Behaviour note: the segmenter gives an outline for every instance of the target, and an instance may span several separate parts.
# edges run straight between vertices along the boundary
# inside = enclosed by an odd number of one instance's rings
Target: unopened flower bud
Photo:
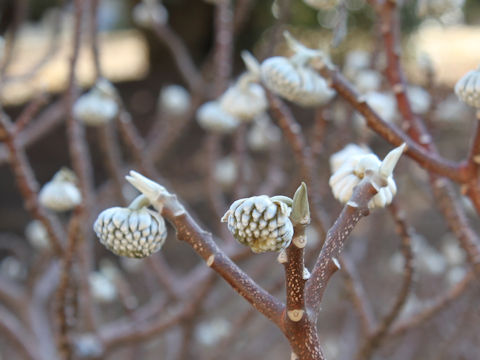
[[[35,248],[39,250],[45,250],[49,249],[50,245],[48,233],[46,229],[42,223],[38,220],[34,220],[27,224],[25,231],[25,234],[31,245]]]
[[[396,193],[397,189],[392,173],[400,155],[404,149],[404,145],[391,151],[385,158],[382,163],[377,156],[371,153],[354,155],[343,163],[330,177],[329,183],[335,198],[343,203],[347,203],[350,199],[353,193],[355,187],[367,174],[374,175],[382,179],[386,182],[386,186],[382,186],[375,182],[372,176],[372,185],[378,188],[378,192],[368,203],[369,208],[384,207],[392,202],[393,197]]]
[[[132,204],[129,208],[115,207],[104,210],[98,217],[94,225],[94,229],[100,241],[107,249],[120,256],[125,256],[135,258],[140,258],[148,256],[160,250],[165,241],[167,234],[165,222],[163,218],[157,213],[148,209],[144,206],[137,206],[143,196],[139,196]]]
[[[158,105],[160,110],[175,116],[179,116],[185,113],[190,107],[191,97],[188,91],[184,87],[177,85],[170,85],[163,88],[160,94]]]
[[[459,99],[465,103],[471,106],[476,108],[480,108],[480,67],[479,69],[473,70],[464,75],[455,85],[455,92]]]
[[[165,25],[168,20],[168,12],[161,2],[157,0],[143,0],[134,7],[133,12],[133,19],[135,23],[139,26],[147,28],[153,28],[156,24],[161,25]]]
[[[51,181],[46,183],[39,192],[39,201],[42,205],[51,210],[61,212],[71,210],[76,206],[80,204],[82,199],[80,191],[75,184],[76,180],[75,174],[70,170],[66,168],[63,168],[57,172]]]
[[[296,53],[290,58],[279,56],[266,59],[261,66],[261,75],[262,81],[268,89],[286,99],[303,106],[318,106],[323,105],[330,101],[335,94],[334,90],[330,88],[325,79],[321,77],[318,73],[308,66],[308,62],[314,58],[325,58],[324,54],[320,51],[307,48],[296,40],[287,32],[284,35],[290,48]]]
[[[275,197],[271,198],[265,195],[236,200],[222,218],[222,222],[228,222],[228,228],[239,242],[250,247],[254,253],[259,253],[269,251],[279,251],[285,248],[290,244],[293,234],[293,226],[289,218],[291,208],[281,197]]]
[[[198,108],[197,113],[197,120],[199,124],[203,129],[216,133],[225,134],[231,133],[239,126],[239,121],[235,117],[228,113],[224,111],[220,105],[217,101],[211,101],[204,104]]]
[[[117,95],[116,91],[112,84],[105,79],[99,79],[92,89],[78,98],[73,107],[73,114],[75,118],[89,126],[98,126],[109,122],[117,116],[118,112]]]

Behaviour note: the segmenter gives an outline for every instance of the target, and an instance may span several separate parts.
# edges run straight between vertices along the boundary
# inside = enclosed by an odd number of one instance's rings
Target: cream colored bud
[[[409,86],[407,89],[407,95],[411,105],[413,112],[421,115],[426,113],[430,109],[431,103],[431,96],[426,90],[421,87],[417,86]]]
[[[237,241],[244,245],[249,246],[253,252],[258,253],[269,251],[279,251],[285,248],[290,244],[293,234],[293,226],[289,218],[291,207],[281,200],[263,195],[238,200],[233,203],[223,217],[221,222],[228,222],[228,228],[233,234]]]
[[[198,108],[197,113],[197,120],[200,126],[204,129],[211,132],[223,134],[227,134],[231,133],[238,127],[239,123],[238,119],[223,110],[219,103],[216,101],[211,101],[204,104]]]
[[[362,94],[377,91],[379,90],[382,82],[382,77],[380,73],[376,71],[368,69],[364,69],[359,71],[355,78],[354,83],[356,88],[358,92]]]
[[[392,171],[404,149],[403,145],[395,149],[387,155],[384,162],[381,162],[375,154],[362,154],[354,155],[349,159],[345,159],[343,164],[334,172],[330,178],[329,183],[335,198],[343,203],[347,203],[350,199],[353,193],[354,187],[369,173],[371,177],[372,185],[378,189],[377,194],[372,198],[368,204],[369,208],[384,207],[390,204],[397,190],[395,182],[392,175]],[[381,180],[374,180],[378,177]]]
[[[459,99],[465,103],[471,106],[476,108],[480,108],[480,67],[479,69],[473,70],[464,75],[455,85],[455,92]]]
[[[164,243],[167,236],[167,231],[164,220],[159,214],[144,207],[137,209],[114,207],[103,211],[98,217],[94,225],[94,229],[100,241],[107,249],[120,256],[125,256],[135,258],[140,258],[151,255],[159,250]]]
[[[325,79],[320,76],[312,69],[305,65],[300,65],[289,59],[284,57],[277,56],[265,60],[261,66],[261,73],[262,81],[268,89],[286,99],[303,106],[318,106],[323,105],[330,101],[336,93],[330,88]]]
[[[89,91],[78,98],[73,107],[73,114],[75,118],[90,126],[97,126],[105,124],[114,119],[117,115],[119,110],[117,100],[117,93],[112,84],[105,79],[99,79],[95,85]]]
[[[175,116],[180,116],[186,113],[190,106],[191,102],[191,97],[188,91],[184,87],[177,85],[169,85],[162,89],[159,97],[158,104],[159,110],[168,114]]]
[[[39,250],[46,250],[50,248],[50,243],[48,233],[41,221],[37,220],[32,220],[27,226],[25,230],[25,234],[31,245],[35,248]]]
[[[261,115],[255,118],[252,126],[249,130],[247,136],[247,143],[250,149],[254,151],[265,151],[273,145],[278,143],[281,139],[281,131],[275,124],[274,125],[266,113]]]
[[[365,145],[357,145],[352,143],[347,145],[341,150],[335,153],[331,156],[329,161],[330,165],[331,172],[334,173],[345,163],[357,155],[365,155],[371,153],[371,150]]]
[[[99,272],[92,272],[89,276],[89,283],[93,298],[100,303],[109,303],[115,301],[117,295],[117,291],[114,283],[107,277],[103,274]]]
[[[80,191],[75,184],[76,179],[74,173],[70,170],[66,168],[63,168],[57,172],[51,181],[46,183],[39,192],[39,202],[48,209],[59,212],[71,210],[75,207],[80,204],[82,199]]]
[[[250,121],[261,114],[266,110],[268,105],[264,89],[259,84],[248,82],[243,84],[241,78],[237,83],[229,88],[221,97],[219,101],[222,110],[236,118],[245,121]]]
[[[161,25],[165,25],[168,21],[169,14],[167,10],[162,3],[157,0],[143,0],[134,7],[133,12],[133,21],[139,26],[147,28],[153,28],[155,24]]]

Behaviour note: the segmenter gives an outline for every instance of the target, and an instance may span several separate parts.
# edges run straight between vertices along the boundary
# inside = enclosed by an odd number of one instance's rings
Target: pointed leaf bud
[[[292,213],[290,217],[293,224],[300,224],[305,225],[310,223],[310,216],[307,187],[303,181],[296,191],[293,198]]]

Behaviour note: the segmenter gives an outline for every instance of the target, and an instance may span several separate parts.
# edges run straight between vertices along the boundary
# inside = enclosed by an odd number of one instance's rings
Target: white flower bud
[[[390,94],[381,93],[377,92],[371,92],[364,95],[367,103],[381,118],[387,122],[391,122],[394,120],[396,113],[396,101],[394,97]]]
[[[103,351],[103,347],[101,342],[97,336],[92,334],[84,334],[75,336],[73,343],[73,350],[75,355],[80,359],[85,358],[97,358],[102,355]]]
[[[354,82],[355,86],[359,93],[363,93],[361,94],[372,92],[379,90],[382,81],[382,77],[380,73],[373,70],[366,69],[359,71],[355,78]]]
[[[8,256],[0,260],[0,274],[12,280],[17,281],[24,280],[27,274],[27,270],[25,266],[18,260],[12,256]]]
[[[144,207],[136,210],[131,208],[114,207],[103,211],[98,217],[94,225],[94,229],[100,241],[107,249],[120,256],[125,256],[135,258],[140,258],[148,256],[160,250],[165,241],[167,235],[167,231],[164,219],[159,214]]]
[[[191,101],[191,97],[188,91],[184,87],[177,85],[171,85],[164,87],[161,91],[158,102],[159,110],[175,116],[180,116],[186,112],[189,109]]]
[[[198,108],[197,113],[197,120],[200,126],[205,130],[217,133],[226,134],[231,133],[239,126],[239,121],[233,116],[225,112],[217,101],[211,101],[204,104]]]
[[[330,88],[325,79],[320,76],[312,69],[304,65],[298,65],[293,61],[284,57],[278,56],[266,59],[261,66],[261,77],[263,82],[268,89],[286,99],[303,106],[318,106],[326,104],[335,95],[335,91]]]
[[[407,96],[409,100],[412,107],[412,111],[417,114],[421,115],[426,113],[430,108],[431,103],[431,99],[430,95],[426,90],[421,87],[417,86],[409,86],[407,89]]]
[[[306,4],[318,10],[327,10],[331,9],[335,7],[339,4],[339,0],[303,0],[305,4]]]
[[[75,207],[80,204],[82,199],[80,191],[75,184],[76,178],[74,173],[70,170],[66,168],[63,168],[57,172],[51,181],[46,183],[39,192],[39,202],[48,209],[59,212],[71,210]]]
[[[253,125],[249,130],[247,136],[247,143],[250,149],[254,151],[262,151],[266,150],[272,146],[280,141],[281,137],[281,132],[279,128],[273,124],[267,114],[263,114],[255,119]]]
[[[30,243],[35,249],[42,250],[46,250],[50,248],[50,245],[48,233],[41,221],[34,220],[27,224],[25,231],[25,234]]]
[[[258,84],[250,82],[247,80],[244,81],[241,77],[236,84],[232,86],[223,94],[219,100],[220,105],[225,112],[241,120],[248,121],[261,114],[266,110],[268,105],[264,89]],[[248,76],[248,73],[242,76]]]
[[[227,188],[231,187],[235,182],[237,178],[237,167],[235,161],[230,157],[226,157],[219,160],[215,166],[214,175],[215,179],[222,187]]]
[[[112,84],[105,79],[100,79],[91,90],[79,97],[75,103],[73,109],[73,114],[75,118],[89,126],[97,126],[105,124],[115,118],[118,113],[117,94],[115,89]]]
[[[378,189],[377,193],[368,203],[369,208],[384,207],[392,202],[393,197],[396,193],[397,189],[395,182],[392,175],[392,171],[404,149],[404,145],[394,149],[386,157],[382,163],[375,154],[362,154],[352,155],[351,158],[343,160],[343,164],[333,173],[329,180],[329,184],[336,199],[343,203],[347,203],[350,199],[353,193],[354,187],[366,176],[368,171],[372,175],[379,176],[386,181],[387,185]],[[372,182],[372,186],[379,187],[377,183]]]
[[[236,200],[222,218],[222,222],[228,222],[228,229],[241,244],[249,246],[253,252],[258,253],[269,251],[279,251],[285,248],[290,244],[293,234],[293,226],[289,218],[291,208],[284,202],[275,197],[271,198],[265,195]]]
[[[203,345],[208,346],[212,346],[218,343],[222,339],[228,336],[231,331],[231,326],[230,322],[225,319],[221,318],[217,318],[207,322],[203,322],[198,325],[195,330],[195,337],[198,342]]]
[[[347,145],[341,150],[335,153],[331,156],[329,160],[331,172],[334,173],[345,163],[357,155],[365,155],[371,153],[371,151],[366,145],[359,146],[352,143]]]
[[[92,272],[89,276],[89,283],[93,298],[100,303],[109,303],[115,301],[117,295],[117,291],[114,283],[108,277],[103,274],[99,272]]]
[[[161,25],[165,25],[168,21],[168,12],[166,8],[157,0],[143,0],[134,7],[133,12],[133,19],[135,23],[139,26],[147,28],[152,28],[156,24]]]
[[[480,108],[480,67],[479,69],[473,70],[464,75],[455,85],[455,92],[459,99],[463,102],[471,106],[476,108]]]
[[[345,58],[343,69],[344,75],[353,80],[361,70],[368,69],[371,63],[371,56],[369,52],[362,50],[353,50],[348,52]]]

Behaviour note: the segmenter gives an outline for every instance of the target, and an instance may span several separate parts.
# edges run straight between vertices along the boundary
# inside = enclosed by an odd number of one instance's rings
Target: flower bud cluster
[[[230,231],[241,244],[249,246],[253,252],[258,253],[269,251],[279,251],[285,248],[290,244],[293,234],[293,226],[289,218],[291,208],[279,198],[275,197],[271,198],[265,195],[236,200],[230,207],[223,217],[221,222],[227,222]]]
[[[90,126],[99,126],[109,122],[117,116],[119,109],[117,101],[117,93],[112,84],[105,79],[99,79],[92,89],[78,98],[73,107],[73,114],[75,118]]]
[[[117,255],[135,258],[140,258],[148,256],[160,250],[165,241],[167,235],[167,231],[164,219],[159,214],[144,207],[137,209],[114,207],[103,211],[98,217],[94,225],[94,229],[101,243],[108,249]]]
[[[63,168],[57,172],[51,181],[46,183],[39,192],[39,202],[48,209],[59,212],[71,210],[76,206],[80,204],[82,199],[80,191],[76,185],[76,176],[72,171],[66,168]]]
[[[368,203],[369,208],[385,207],[391,203],[397,191],[396,185],[392,175],[393,168],[404,149],[404,145],[393,150],[389,153],[383,162],[379,160],[377,156],[372,153],[366,153],[365,149],[359,147],[355,148],[351,145],[333,156],[331,160],[332,175],[329,180],[329,184],[336,199],[343,203],[347,203],[352,196],[355,186],[359,184],[362,179],[367,176],[379,175],[386,181],[386,186],[379,187],[376,195]],[[378,187],[378,183],[373,185]]]
[[[480,67],[479,69],[473,70],[464,75],[455,85],[455,92],[460,100],[465,103],[471,106],[476,108],[480,108]]]
[[[323,57],[323,53],[319,51],[308,49],[286,33],[285,36],[290,47],[296,54],[289,58],[278,56],[269,58],[264,61],[261,66],[261,80],[268,89],[286,99],[303,106],[318,106],[326,104],[335,95],[335,91],[331,89],[325,79],[316,73],[307,63],[314,58]]]

